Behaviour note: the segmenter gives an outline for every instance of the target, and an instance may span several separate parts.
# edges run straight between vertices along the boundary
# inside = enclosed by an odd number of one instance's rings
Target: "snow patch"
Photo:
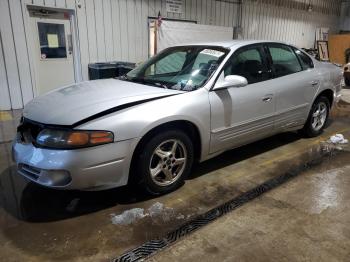
[[[140,219],[146,216],[144,213],[144,209],[142,208],[132,208],[134,209],[127,210],[122,213],[123,214],[118,215],[112,214],[112,218],[111,219],[113,224],[118,225],[128,225],[139,219]]]
[[[161,202],[157,202],[155,203],[149,208],[148,209],[149,214],[152,218],[153,217],[161,214],[164,208],[164,204],[160,203]]]
[[[175,214],[173,208],[169,208],[164,206],[165,205],[159,202],[157,202],[152,205],[146,211],[142,208],[135,208],[128,210],[124,211],[121,215],[111,214],[111,219],[113,224],[118,225],[127,225],[131,224],[136,221],[142,219],[146,217],[150,217],[156,219],[160,218],[164,221],[169,221],[173,216],[174,218]]]
[[[175,218],[181,220],[185,218],[186,217],[182,214],[180,214]]]
[[[338,134],[331,136],[329,141],[334,144],[347,144],[348,142],[348,140],[344,138],[345,137],[341,134]]]

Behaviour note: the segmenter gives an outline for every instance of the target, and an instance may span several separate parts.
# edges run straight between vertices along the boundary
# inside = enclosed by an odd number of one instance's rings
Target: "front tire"
[[[309,114],[308,119],[302,130],[301,130],[303,134],[307,137],[315,137],[321,134],[327,122],[330,110],[330,105],[329,101],[326,97],[322,96],[318,98],[317,98],[313,105]]]
[[[168,193],[175,190],[183,184],[192,167],[194,150],[193,145],[188,135],[181,130],[170,130],[153,136],[144,146],[137,162],[137,174],[140,186],[152,195],[159,195]]]

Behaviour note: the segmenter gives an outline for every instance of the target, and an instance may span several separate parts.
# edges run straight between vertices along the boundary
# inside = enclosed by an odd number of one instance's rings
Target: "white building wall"
[[[164,18],[194,20],[201,24],[206,24],[224,26],[237,26],[239,10],[237,4],[238,0],[183,0],[183,14],[166,13],[165,0],[0,0],[0,110],[4,110],[22,108],[29,100],[33,98],[35,82],[31,74],[29,59],[30,49],[25,37],[27,33],[24,24],[27,18],[26,4],[73,9],[76,13],[78,29],[80,56],[82,67],[82,75],[84,80],[88,79],[87,63],[117,60],[136,62],[145,60],[148,55],[148,33],[147,18],[151,16],[156,17],[159,10]],[[243,0],[242,15],[243,38],[287,41],[300,47],[313,47],[316,27],[328,27],[335,33],[338,29],[341,0],[332,1],[326,0],[312,0],[313,12],[307,12],[308,0]]]

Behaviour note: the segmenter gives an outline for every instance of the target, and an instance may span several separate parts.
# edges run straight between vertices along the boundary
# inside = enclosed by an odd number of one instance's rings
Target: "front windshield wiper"
[[[165,89],[168,89],[168,86],[162,83],[156,82],[154,82],[154,86],[155,84],[156,86],[161,87]]]
[[[138,83],[151,85],[154,86],[163,88],[168,89],[169,87],[165,84],[160,82],[156,82],[148,79],[142,78],[128,78],[127,75],[123,75],[125,76],[122,76],[118,79],[123,80]]]

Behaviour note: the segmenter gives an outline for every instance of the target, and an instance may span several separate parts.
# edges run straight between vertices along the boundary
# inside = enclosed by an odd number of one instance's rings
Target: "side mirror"
[[[246,78],[241,76],[235,75],[229,75],[225,77],[223,78],[225,79],[221,79],[220,80],[221,76],[218,80],[215,85],[213,90],[220,90],[232,87],[243,87],[248,85],[248,82]]]

